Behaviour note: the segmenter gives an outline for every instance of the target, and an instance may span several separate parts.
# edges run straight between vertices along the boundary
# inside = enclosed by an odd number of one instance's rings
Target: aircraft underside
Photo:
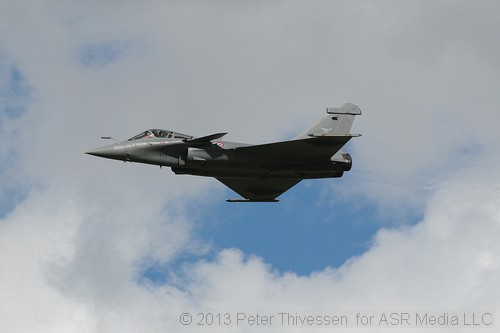
[[[334,178],[341,177],[344,171],[347,171],[343,165],[334,165],[330,162],[329,167],[301,167],[293,168],[289,167],[285,168],[273,167],[239,168],[221,167],[208,167],[210,166],[192,167],[187,166],[179,167],[172,167],[172,171],[176,174],[185,174],[221,178],[261,179],[295,179],[299,180],[304,179],[329,178]]]

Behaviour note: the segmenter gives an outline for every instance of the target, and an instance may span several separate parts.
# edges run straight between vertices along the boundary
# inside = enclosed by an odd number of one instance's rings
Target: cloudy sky
[[[327,316],[346,314],[350,332],[382,332],[388,329],[378,321],[367,327],[356,325],[356,313],[364,315],[397,312],[425,315],[498,313],[497,318],[486,316],[482,323],[500,323],[500,208],[500,47],[500,6],[497,1],[151,1],[64,2],[60,1],[1,1],[0,10],[0,332],[155,332],[180,331],[249,332],[267,330],[239,316],[273,316],[272,332],[321,330]],[[257,143],[289,139],[323,116],[325,108],[339,106],[348,101],[357,104],[364,112],[354,123],[353,132],[364,134],[347,144],[355,165],[342,179],[304,181],[283,195],[279,204],[229,204],[224,201],[236,195],[214,179],[175,175],[167,168],[121,163],[85,155],[85,151],[105,144],[98,137],[107,134],[123,140],[149,128],[163,128],[200,136],[227,130],[226,140]],[[282,324],[278,313],[322,318],[311,325]],[[459,328],[432,324],[425,332],[473,331],[462,322]],[[222,314],[223,324],[196,326],[210,315]]]

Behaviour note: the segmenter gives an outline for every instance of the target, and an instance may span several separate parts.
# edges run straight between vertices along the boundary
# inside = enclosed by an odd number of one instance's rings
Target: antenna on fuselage
[[[102,136],[101,139],[110,140],[112,140],[116,142],[116,143],[120,143],[120,141],[113,137],[107,136]]]

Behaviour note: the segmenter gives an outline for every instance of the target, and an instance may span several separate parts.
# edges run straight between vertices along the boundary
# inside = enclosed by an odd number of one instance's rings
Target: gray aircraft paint
[[[256,201],[275,202],[276,198],[303,179],[330,178],[341,177],[345,171],[350,171],[352,164],[351,156],[340,149],[352,138],[361,134],[350,134],[350,130],[356,115],[362,115],[359,107],[349,102],[338,108],[327,108],[327,115],[312,127],[301,133],[292,140],[258,145],[230,142],[220,140],[226,133],[218,133],[198,138],[177,132],[159,129],[148,130],[125,141],[88,151],[87,154],[112,159],[170,167],[174,173],[214,177],[246,199],[236,199],[227,201]]]

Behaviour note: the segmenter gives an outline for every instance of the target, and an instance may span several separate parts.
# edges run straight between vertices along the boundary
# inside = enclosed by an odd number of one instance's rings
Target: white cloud
[[[184,278],[173,285],[151,286],[136,283],[135,259],[149,247],[141,243],[141,239],[154,240],[152,235],[141,237],[129,220],[115,217],[110,224],[105,217],[94,222],[73,199],[50,193],[28,200],[2,224],[2,268],[1,283],[3,291],[1,310],[8,320],[2,320],[3,329],[11,331],[30,331],[47,325],[51,330],[112,331],[161,331],[168,327],[178,327],[178,316],[184,312],[213,311],[275,313],[279,312],[320,313],[342,309],[409,311],[422,309],[428,311],[498,311],[498,280],[500,273],[498,237],[500,233],[500,185],[490,183],[486,171],[490,168],[476,167],[452,177],[430,200],[424,220],[413,227],[379,231],[371,250],[336,269],[327,269],[304,278],[290,273],[280,275],[258,257],[246,258],[239,250],[229,249],[221,252],[214,262],[201,262],[184,267]],[[144,233],[160,232],[162,225],[141,224]],[[164,253],[173,253],[172,249],[166,249]],[[168,243],[166,231],[164,241]]]
[[[0,312],[2,316],[1,329],[6,331],[29,332],[49,330],[54,331],[68,331],[85,332],[89,331],[88,316],[85,307],[60,294],[47,278],[47,263],[69,259],[74,251],[73,244],[75,230],[79,224],[78,208],[69,200],[57,200],[58,206],[53,206],[54,202],[51,197],[43,196],[31,196],[22,205],[23,209],[19,209],[1,222],[0,247],[3,254],[0,261],[1,268],[0,283],[1,287]]]
[[[16,66],[32,88],[27,112],[12,120],[1,115],[2,161],[15,149],[17,156],[1,173],[2,195],[6,195],[4,184],[37,184],[26,190],[28,198],[0,221],[0,331],[162,332],[170,328],[180,329],[179,317],[182,312],[215,311],[297,312],[310,313],[339,310],[375,310],[498,311],[500,196],[498,166],[498,57],[490,56],[497,24],[492,3],[451,5],[344,2],[291,2],[221,5],[152,3],[117,5],[58,5],[34,2],[33,6],[1,4],[0,30],[14,33],[0,33],[0,55]],[[194,224],[203,219],[203,208],[218,199],[216,190],[207,198],[207,189],[222,189],[208,180],[177,176],[156,168],[93,159],[82,152],[99,144],[99,135],[115,135],[123,139],[153,125],[200,135],[227,129],[232,140],[263,142],[297,132],[322,115],[324,108],[348,101],[359,103],[364,112],[354,127],[365,135],[352,145],[358,175],[335,193],[372,199],[387,216],[412,209],[421,211],[424,219],[414,226],[380,230],[369,250],[338,268],[331,268],[306,276],[277,272],[261,258],[250,257],[233,248],[220,252],[215,260],[186,265],[164,285],[150,285],[139,277],[146,261],[171,262],[182,252],[205,253],[208,245],[193,236]],[[484,10],[486,14],[477,25],[465,19]],[[82,58],[89,46],[94,66],[84,66]],[[232,327],[227,331],[250,331],[251,326]],[[451,8],[454,14],[449,20],[444,14]]]

